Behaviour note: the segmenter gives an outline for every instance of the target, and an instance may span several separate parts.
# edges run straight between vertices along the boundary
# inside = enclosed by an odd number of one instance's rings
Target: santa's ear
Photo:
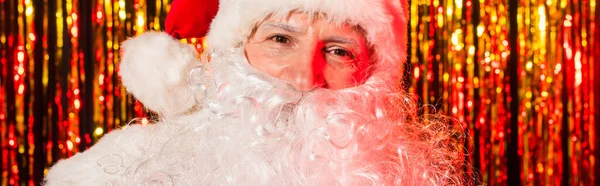
[[[195,103],[192,88],[188,85],[187,80],[189,72],[194,65],[198,65],[197,57],[197,51],[190,45],[181,42],[164,33],[156,32],[149,32],[133,38],[129,39],[122,44],[122,58],[119,67],[119,74],[123,84],[128,92],[132,94],[149,109],[163,116],[179,114],[189,110]]]

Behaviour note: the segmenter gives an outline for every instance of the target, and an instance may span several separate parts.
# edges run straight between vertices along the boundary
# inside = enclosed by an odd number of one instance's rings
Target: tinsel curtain
[[[469,174],[476,175],[489,185],[594,185],[600,171],[595,164],[598,124],[600,116],[598,100],[600,96],[600,64],[594,62],[600,59],[599,12],[595,0],[412,0],[410,4],[409,57],[404,80],[407,88],[423,106],[423,112],[436,111],[457,118],[465,130],[465,159],[478,170]],[[2,185],[38,185],[49,167],[60,159],[69,157],[91,146],[107,132],[123,126],[135,118],[145,124],[152,118],[121,86],[116,72],[120,55],[119,44],[124,40],[148,30],[161,30],[171,0],[0,0],[0,133]],[[201,50],[201,38],[189,38],[183,41],[193,44]]]

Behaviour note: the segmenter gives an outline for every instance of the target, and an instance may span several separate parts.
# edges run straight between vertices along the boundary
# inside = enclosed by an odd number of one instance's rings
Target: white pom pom
[[[193,92],[191,88],[186,81],[190,70],[193,66],[199,64],[196,57],[197,53],[193,46],[179,42],[165,33],[157,32],[149,32],[128,40],[122,44],[123,53],[119,71],[122,81],[128,92],[130,92],[148,108],[164,116],[179,114],[189,110],[195,103]]]

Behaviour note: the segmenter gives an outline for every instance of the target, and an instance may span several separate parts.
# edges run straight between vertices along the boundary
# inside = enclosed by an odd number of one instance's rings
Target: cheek
[[[368,71],[369,63],[365,63],[360,65],[354,69],[350,68],[346,69],[337,69],[327,65],[324,67],[323,74],[329,88],[332,89],[340,89],[352,87],[357,86],[363,83],[369,77]]]
[[[339,89],[351,87],[356,86],[358,83],[355,79],[354,71],[344,70],[337,70],[330,67],[325,67],[323,73],[326,83],[327,81],[328,88],[333,89]]]
[[[281,74],[281,70],[286,64],[284,63],[290,61],[286,55],[282,55],[281,52],[267,47],[262,46],[259,44],[247,44],[245,47],[245,53],[249,64],[258,70],[271,76],[277,77]]]
[[[250,64],[255,67],[260,67],[263,62],[261,59],[265,59],[265,58],[261,52],[257,47],[256,45],[252,44],[246,44],[244,48],[244,51],[249,64]]]
[[[360,84],[364,83],[366,80],[370,75],[369,71],[369,67],[372,65],[371,62],[364,62],[360,64],[359,65],[358,70],[353,73],[353,77],[357,80],[358,80]]]

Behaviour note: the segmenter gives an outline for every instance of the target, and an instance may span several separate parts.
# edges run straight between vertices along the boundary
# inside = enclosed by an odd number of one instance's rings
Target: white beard
[[[339,98],[352,93],[320,89],[307,93],[298,92],[285,82],[262,75],[249,66],[244,57],[242,51],[237,50],[229,54],[221,54],[213,55],[204,75],[191,74],[199,84],[196,90],[205,90],[202,109],[193,115],[182,120],[174,121],[167,119],[165,124],[182,123],[174,128],[185,128],[166,144],[160,153],[164,157],[185,156],[175,163],[189,165],[180,179],[174,179],[177,185],[184,183],[219,185],[356,185],[392,183],[390,178],[392,171],[382,169],[394,166],[390,152],[385,152],[383,147],[377,148],[377,157],[369,157],[370,152],[363,150],[370,147],[364,147],[355,139],[359,131],[369,135],[377,133],[383,138],[391,132],[382,129],[374,130],[372,125],[377,124],[374,110],[367,112],[373,104],[366,101],[373,97],[365,97],[345,100]],[[147,161],[156,162],[156,170],[143,169],[149,175],[162,169],[163,160],[151,158]],[[343,100],[354,103],[353,108],[343,104]],[[373,139],[384,144],[383,139]],[[376,158],[377,162],[365,162]]]
[[[241,50],[235,50],[228,54],[213,55],[210,64],[192,72],[190,80],[198,100],[198,109],[187,115],[164,117],[153,125],[131,125],[124,129],[111,132],[92,148],[65,161],[59,162],[49,174],[48,185],[196,185],[404,185],[413,184],[422,185],[445,184],[432,166],[426,153],[436,147],[423,147],[429,143],[417,142],[414,136],[419,134],[409,134],[402,124],[413,111],[406,94],[393,92],[391,87],[376,87],[365,85],[339,91],[320,89],[307,93],[296,92],[287,84],[279,80],[261,75],[248,65]]]

